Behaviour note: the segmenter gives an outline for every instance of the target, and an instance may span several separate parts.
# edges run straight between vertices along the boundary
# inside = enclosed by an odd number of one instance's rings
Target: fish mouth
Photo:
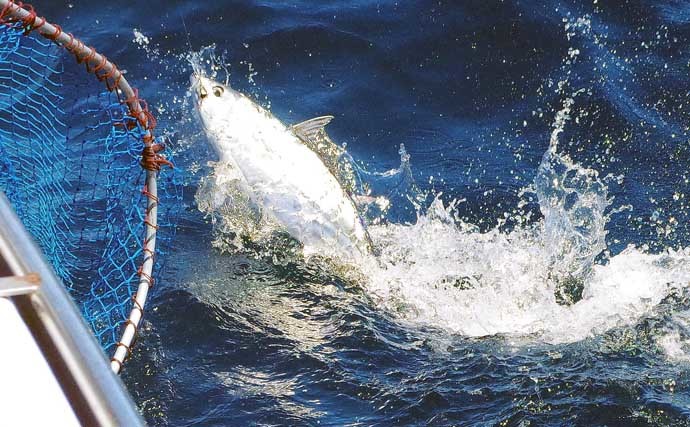
[[[204,85],[202,79],[200,75],[196,73],[192,73],[190,76],[190,80],[192,85],[192,89],[198,97],[200,103],[206,98],[208,97],[208,91]]]
[[[208,96],[208,92],[205,88],[200,74],[193,72],[189,77],[191,85],[192,97],[196,97],[197,108],[194,109],[197,117],[204,131],[208,132],[209,130],[206,125],[205,121],[203,119],[203,115],[199,112],[201,112],[202,101]]]

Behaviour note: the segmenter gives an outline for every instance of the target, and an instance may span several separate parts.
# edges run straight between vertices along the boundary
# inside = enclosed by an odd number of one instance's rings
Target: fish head
[[[211,139],[215,145],[223,141],[230,141],[238,139],[242,130],[247,128],[249,123],[254,123],[257,115],[264,115],[265,113],[261,107],[245,95],[233,89],[228,85],[217,81],[197,73],[193,73],[190,78],[192,87],[192,92],[201,121],[207,133],[216,137]],[[223,151],[223,147],[216,146],[217,151]]]
[[[205,124],[215,117],[232,108],[234,104],[242,95],[225,84],[219,82],[194,72],[190,77],[192,88],[192,93],[201,116]]]

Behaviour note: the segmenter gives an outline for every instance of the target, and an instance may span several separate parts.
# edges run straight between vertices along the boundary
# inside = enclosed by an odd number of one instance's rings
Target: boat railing
[[[43,255],[14,212],[6,197],[0,191],[0,297],[9,298],[27,326],[80,423],[89,426],[144,426],[143,421],[121,381],[111,370],[109,361],[97,343],[65,288],[45,260]],[[10,342],[6,344],[1,351],[14,351]]]

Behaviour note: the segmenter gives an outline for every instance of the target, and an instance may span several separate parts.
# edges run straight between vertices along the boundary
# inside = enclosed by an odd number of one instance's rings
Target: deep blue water
[[[257,98],[287,124],[328,113],[336,116],[328,131],[356,159],[379,171],[399,166],[399,144],[404,143],[411,157],[415,179],[423,190],[441,192],[443,200],[466,198],[458,207],[459,216],[485,230],[495,227],[505,212],[517,211],[520,190],[531,183],[548,143],[554,118],[564,99],[583,89],[574,99],[579,118],[566,126],[560,147],[579,163],[622,178],[609,183],[613,209],[632,204],[632,212],[613,216],[608,225],[607,248],[615,255],[629,244],[648,245],[651,252],[688,245],[690,238],[687,210],[690,106],[690,5],[682,1],[467,1],[463,2],[311,1],[151,1],[123,3],[76,1],[35,3],[40,12],[108,54],[158,110],[159,126],[176,148],[178,172],[185,183],[185,203],[176,235],[134,354],[122,376],[150,425],[277,425],[690,425],[690,369],[683,357],[668,358],[656,340],[690,304],[686,293],[671,296],[642,319],[570,344],[548,344],[501,335],[475,338],[403,323],[373,304],[364,291],[324,272],[297,265],[282,266],[240,254],[222,253],[211,246],[212,226],[194,206],[195,187],[213,153],[194,129],[192,113],[173,99],[185,97],[190,69],[181,55],[214,43],[230,65],[232,86]],[[391,213],[391,221],[414,221],[414,211],[399,208]],[[133,42],[135,28],[151,39],[146,50]],[[523,209],[539,219],[538,205],[529,202]],[[687,326],[679,326],[681,337],[688,336]]]

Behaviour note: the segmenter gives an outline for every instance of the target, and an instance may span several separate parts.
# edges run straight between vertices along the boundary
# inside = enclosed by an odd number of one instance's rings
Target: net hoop
[[[132,306],[128,319],[124,321],[124,328],[111,359],[111,369],[116,374],[120,372],[126,359],[130,354],[143,316],[148,294],[154,283],[152,275],[156,251],[156,238],[158,226],[158,198],[157,175],[163,165],[173,166],[160,152],[166,147],[162,144],[155,142],[154,132],[156,121],[144,100],[138,97],[138,91],[130,85],[118,67],[93,48],[89,47],[71,33],[64,32],[60,26],[49,22],[45,18],[38,16],[33,7],[14,0],[0,0],[0,24],[9,25],[20,23],[26,35],[34,31],[63,48],[74,57],[78,63],[84,63],[88,72],[104,83],[108,91],[115,92],[120,103],[126,105],[130,116],[136,120],[144,131],[140,165],[146,172],[145,184],[141,191],[148,201],[143,221],[145,231],[142,243],[143,258],[138,271],[139,281],[137,291],[132,297]]]

